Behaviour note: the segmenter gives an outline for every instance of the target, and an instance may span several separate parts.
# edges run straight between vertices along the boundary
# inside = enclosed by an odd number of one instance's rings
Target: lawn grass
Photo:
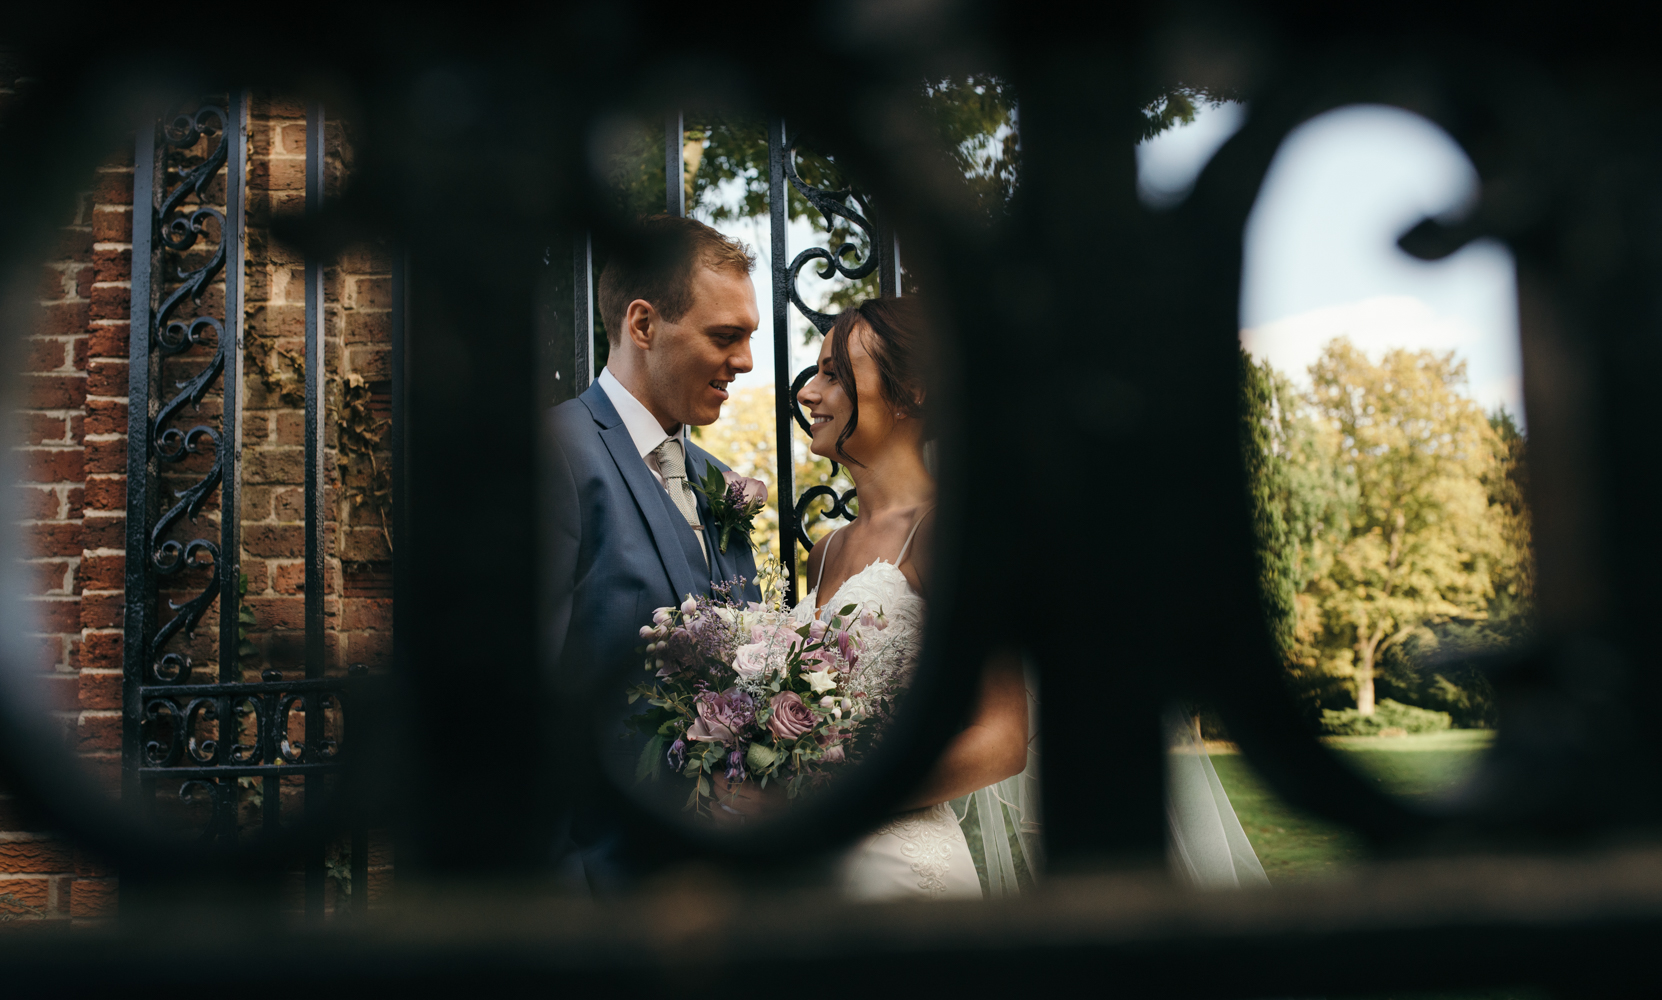
[[[1289,807],[1271,792],[1241,756],[1215,744],[1210,754],[1220,779],[1272,883],[1319,878],[1366,861],[1364,843],[1352,833]],[[1323,741],[1341,754],[1343,759],[1386,792],[1412,799],[1436,797],[1453,790],[1469,775],[1494,735],[1490,730],[1454,730],[1445,732],[1397,737],[1329,737]]]

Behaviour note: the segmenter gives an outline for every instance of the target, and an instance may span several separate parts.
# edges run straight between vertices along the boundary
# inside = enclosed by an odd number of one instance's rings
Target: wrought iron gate
[[[148,815],[205,794],[210,809],[201,840],[228,846],[245,837],[276,834],[284,828],[284,779],[302,779],[289,799],[315,820],[329,778],[343,768],[344,738],[328,729],[326,714],[340,715],[364,668],[355,664],[344,677],[326,671],[325,640],[324,261],[313,254],[305,259],[304,446],[305,489],[304,660],[301,676],[270,667],[246,679],[241,656],[241,501],[247,162],[250,94],[242,89],[223,104],[209,103],[139,125],[135,148],[129,407],[122,765],[123,797]],[[316,218],[323,204],[325,153],[323,108],[315,103],[306,110],[306,214]],[[325,900],[323,847],[317,846],[305,858],[306,911],[321,914]],[[212,662],[195,662],[185,644],[217,601],[219,626]],[[367,881],[367,836],[359,829],[352,836],[351,869],[359,887]],[[190,599],[159,608],[170,584],[205,575],[206,581]],[[220,418],[186,426],[187,406],[196,411],[218,391]],[[196,528],[197,519],[217,500],[218,539]],[[259,830],[244,830],[240,821],[245,798],[257,803]],[[290,724],[296,712],[304,716],[304,737],[294,740]],[[222,280],[223,307],[213,310],[211,290]],[[367,890],[353,894],[354,909],[367,907]],[[178,781],[177,803],[164,794]],[[395,318],[395,351],[402,335]],[[222,182],[223,202],[213,200]]]

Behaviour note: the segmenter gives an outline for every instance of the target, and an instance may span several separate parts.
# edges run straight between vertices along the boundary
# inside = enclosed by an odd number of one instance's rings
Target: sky
[[[1522,419],[1521,374],[1514,261],[1497,241],[1477,241],[1441,262],[1421,262],[1398,249],[1394,241],[1425,216],[1456,217],[1476,201],[1478,178],[1467,156],[1447,133],[1426,119],[1400,109],[1358,105],[1320,115],[1291,132],[1276,155],[1247,225],[1240,321],[1243,346],[1304,385],[1308,367],[1328,340],[1344,334],[1376,360],[1388,348],[1451,350],[1468,363],[1469,395],[1490,411],[1501,404]],[[1248,111],[1237,104],[1202,110],[1194,123],[1165,133],[1139,147],[1139,194],[1153,206],[1179,202],[1207,160],[1244,120]]]

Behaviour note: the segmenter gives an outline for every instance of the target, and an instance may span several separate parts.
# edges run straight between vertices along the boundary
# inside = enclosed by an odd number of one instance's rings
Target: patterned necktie
[[[701,527],[694,490],[687,484],[683,446],[677,435],[666,440],[654,450],[667,491],[672,501],[691,527]]]

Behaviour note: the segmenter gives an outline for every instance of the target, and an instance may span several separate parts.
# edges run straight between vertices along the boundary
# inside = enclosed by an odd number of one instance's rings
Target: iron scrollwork
[[[187,516],[193,523],[222,480],[221,432],[204,424],[184,430],[169,426],[188,403],[196,410],[224,371],[228,345],[223,321],[214,317],[174,318],[187,301],[199,306],[205,291],[224,269],[230,233],[224,212],[205,204],[208,188],[227,163],[231,133],[227,109],[206,105],[192,114],[177,114],[162,129],[163,149],[187,150],[205,138],[217,140],[206,156],[163,195],[155,209],[153,230],[163,249],[183,255],[205,237],[212,237],[207,223],[216,222],[217,244],[209,260],[194,269],[176,268],[179,286],[164,298],[152,316],[149,347],[163,357],[179,356],[206,343],[204,334],[211,329],[215,352],[209,363],[194,376],[175,384],[176,393],[160,406],[151,424],[150,447],[159,463],[172,464],[202,453],[204,440],[210,446],[214,464],[194,483],[174,493],[178,501],[157,519],[149,534],[151,566],[158,580],[204,565],[198,557],[208,555],[209,580],[200,594],[183,604],[168,602],[175,615],[155,633],[148,646],[148,680],[159,684],[188,684],[192,666],[188,654],[164,649],[181,630],[192,635],[232,569],[216,544],[202,537],[183,543],[162,537]],[[181,204],[193,191],[200,206],[186,213]]]

